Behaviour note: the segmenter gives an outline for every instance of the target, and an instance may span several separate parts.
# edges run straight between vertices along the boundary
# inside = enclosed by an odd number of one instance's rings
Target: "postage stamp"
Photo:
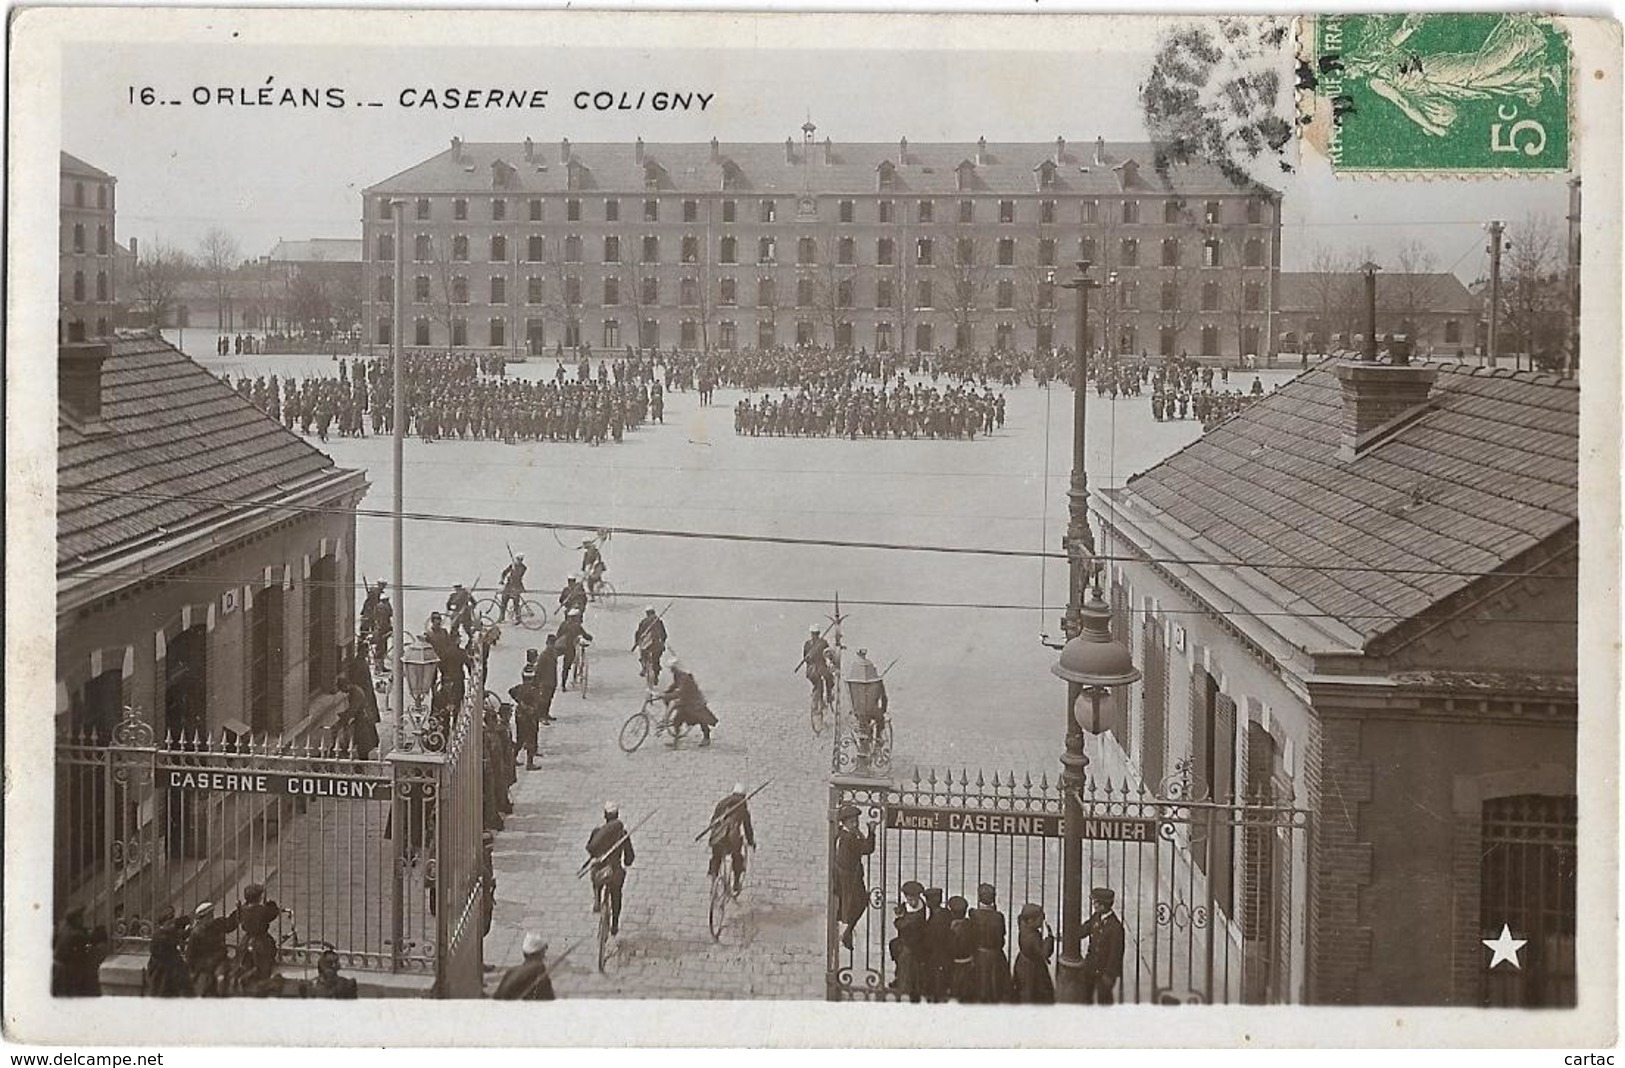
[[[1528,13],[1405,14],[1324,15],[1313,20],[1303,40],[1311,47],[1300,57],[1299,90],[1309,90],[1316,118],[1330,118],[1323,144],[1336,170],[1343,172],[1561,172],[1571,164],[1570,39],[1553,21]]]

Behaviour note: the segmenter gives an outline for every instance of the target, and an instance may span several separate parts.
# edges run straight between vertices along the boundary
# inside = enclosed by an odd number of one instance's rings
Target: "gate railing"
[[[1127,939],[1118,997],[1121,1001],[1160,1004],[1297,1001],[1302,997],[1298,948],[1304,937],[1303,876],[1307,863],[1308,814],[1272,793],[1216,800],[1182,780],[1170,781],[1154,792],[1131,782],[1092,781],[1082,790],[1084,886],[1111,888]],[[850,804],[876,826],[874,850],[864,860],[868,904],[852,927],[852,949],[843,948],[834,877],[828,928],[827,995],[831,1000],[896,998],[892,916],[903,883],[912,880],[976,907],[979,886],[990,885],[1007,925],[1006,953],[1014,955],[1015,917],[1027,902],[1039,905],[1053,928],[1060,927],[1062,800],[1059,784],[1047,775],[916,769],[901,781],[838,775],[830,781],[830,864],[835,867],[837,811]]]
[[[481,684],[471,683],[441,752],[393,754],[387,759],[363,759],[331,730],[278,740],[234,734],[170,736],[159,742],[139,709],[127,708],[109,737],[67,737],[56,748],[54,909],[84,908],[87,924],[105,926],[118,952],[145,953],[158,922],[211,901],[218,915],[229,915],[253,883],[284,911],[273,930],[284,961],[312,964],[324,949],[332,947],[348,969],[433,974],[438,992],[478,997],[483,975],[479,905],[485,888],[481,860]]]

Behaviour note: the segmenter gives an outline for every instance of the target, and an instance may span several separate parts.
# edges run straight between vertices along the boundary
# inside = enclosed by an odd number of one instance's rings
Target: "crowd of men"
[[[949,386],[946,390],[922,383],[911,384],[900,378],[889,385],[863,386],[826,383],[802,385],[797,392],[738,401],[734,410],[734,430],[737,435],[806,437],[974,439],[978,433],[989,434],[1005,424],[1005,398],[987,388],[978,393],[974,387]]]
[[[624,373],[611,377],[608,365],[601,360],[594,378],[583,361],[572,379],[561,363],[557,376],[541,382],[507,378],[502,356],[466,354],[414,355],[406,364],[406,433],[427,440],[547,441],[620,442],[627,431],[664,416],[662,386]],[[356,359],[338,362],[338,376],[243,376],[233,384],[239,393],[289,429],[327,441],[331,431],[346,437],[393,432],[393,384],[388,361]]]

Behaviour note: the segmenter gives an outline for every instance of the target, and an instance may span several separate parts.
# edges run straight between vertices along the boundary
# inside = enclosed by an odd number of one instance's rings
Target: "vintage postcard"
[[[1616,1035],[1621,38],[1611,21],[1526,14],[1184,16],[224,10],[31,8],[13,16],[7,224],[6,1032],[14,1042],[597,1045],[1600,1045]],[[149,998],[231,999],[220,1011],[154,1012]]]

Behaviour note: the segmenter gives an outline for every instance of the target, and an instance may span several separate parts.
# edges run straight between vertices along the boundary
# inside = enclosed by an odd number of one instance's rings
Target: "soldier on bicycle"
[[[558,597],[558,604],[566,615],[578,609],[584,617],[589,598],[587,588],[581,581],[581,576],[570,572],[566,577],[566,583]]]
[[[635,856],[632,841],[619,817],[618,806],[613,800],[604,803],[604,822],[592,832],[586,847],[588,852],[594,896],[593,913],[599,913],[607,902],[610,912],[610,934],[617,934],[622,907],[622,891],[625,879],[625,869],[633,863]]]
[[[565,620],[560,626],[556,635],[556,647],[559,653],[561,662],[560,690],[568,690],[578,653],[593,641],[593,636],[584,629],[581,608],[569,609]]]
[[[745,790],[742,784],[735,783],[731,793],[716,804],[710,825],[709,838],[711,857],[708,868],[708,877],[716,878],[725,857],[731,858],[732,892],[736,896],[740,893],[746,868],[744,848],[756,849],[754,833]]]
[[[474,617],[475,598],[471,592],[466,589],[462,583],[456,583],[446,602],[446,611],[450,616],[450,630],[454,634],[461,630],[470,638],[475,636],[477,629]]]
[[[500,590],[498,598],[498,622],[506,621],[508,605],[512,603],[515,623],[521,620],[521,601],[525,592],[524,579],[526,568],[523,553],[515,554],[510,564],[502,572],[500,578]]]
[[[671,709],[670,721],[672,729],[671,749],[678,746],[682,728],[689,725],[699,725],[702,732],[701,747],[709,746],[711,742],[711,729],[718,724],[717,717],[710,710],[696,680],[681,661],[675,660],[670,665],[673,681],[660,696]]]
[[[810,682],[815,701],[821,698],[826,707],[834,704],[835,680],[833,669],[835,654],[823,636],[823,630],[816,623],[809,626],[810,637],[804,642],[802,662],[805,666],[806,676]]]
[[[596,539],[587,539],[580,544],[583,554],[581,572],[585,577],[585,586],[590,596],[596,596],[598,586],[607,568],[598,543]]]
[[[639,653],[640,673],[647,679],[657,675],[668,642],[668,633],[664,623],[653,606],[646,606],[643,619],[639,622],[634,635],[634,649]]]

